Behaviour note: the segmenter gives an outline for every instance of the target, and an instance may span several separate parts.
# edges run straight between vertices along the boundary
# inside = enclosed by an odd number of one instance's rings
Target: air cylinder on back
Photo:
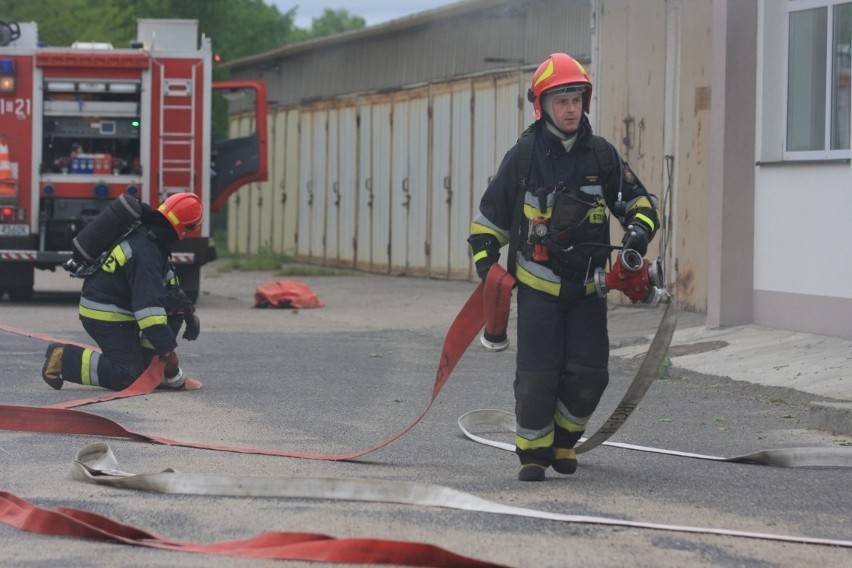
[[[95,262],[104,250],[114,244],[142,215],[142,209],[141,202],[129,194],[122,194],[81,230],[79,234],[73,239],[73,258],[80,262]]]

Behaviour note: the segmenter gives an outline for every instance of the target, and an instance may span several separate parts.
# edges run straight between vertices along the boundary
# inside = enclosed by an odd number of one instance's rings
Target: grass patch
[[[247,271],[272,271],[277,270],[290,260],[284,255],[247,255],[245,256],[233,256],[222,259],[224,262],[218,269],[219,272]]]
[[[332,276],[357,274],[357,272],[346,270],[314,265],[297,263],[288,255],[273,252],[269,247],[261,247],[258,253],[245,255],[232,253],[226,250],[219,250],[219,258],[221,265],[217,267],[217,272],[224,273],[238,271],[242,272],[255,271],[272,271],[278,276]]]
[[[671,358],[666,357],[661,364],[656,376],[656,380],[667,380],[672,378],[670,374],[672,363]]]
[[[353,271],[319,266],[299,264],[286,264],[275,274],[279,276],[329,276],[356,275],[360,273]]]

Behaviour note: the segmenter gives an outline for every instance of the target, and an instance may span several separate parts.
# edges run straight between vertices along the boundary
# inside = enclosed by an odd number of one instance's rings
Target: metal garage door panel
[[[338,112],[337,108],[330,108],[327,114],[326,165],[325,202],[325,218],[323,242],[324,246],[324,258],[327,263],[337,264],[339,259],[339,211],[340,203],[339,199],[340,191],[339,168],[339,135]]]
[[[400,98],[392,103],[391,154],[391,238],[390,242],[391,264],[390,271],[394,274],[403,274],[407,273],[409,238],[408,226],[411,216],[410,203],[408,198],[409,190],[408,170],[409,166],[409,151],[407,141],[409,134],[409,103],[407,98]]]
[[[358,143],[357,110],[354,106],[348,106],[338,110],[339,170],[339,193],[336,197],[339,201],[339,214],[338,218],[339,230],[339,263],[346,266],[354,266],[355,256],[354,242],[356,238],[358,180],[357,176],[358,154]]]
[[[431,164],[430,213],[430,267],[429,276],[447,278],[449,274],[450,205],[452,201],[452,192],[450,162],[452,150],[451,138],[452,106],[452,93],[437,91],[432,94],[432,139],[431,148],[432,160]]]
[[[275,221],[275,203],[274,164],[274,145],[267,143],[267,164],[270,169],[266,181],[257,182],[257,197],[259,212],[259,248],[268,252],[272,252]],[[275,128],[275,116],[270,113],[267,117],[267,133],[273,133]]]
[[[314,221],[312,214],[312,210],[314,198],[312,158],[313,152],[313,114],[309,112],[300,113],[299,148],[300,177],[299,184],[299,225],[297,237],[297,256],[301,257],[310,258],[311,254],[311,227]]]
[[[503,108],[498,113],[495,84],[494,80],[490,78],[476,81],[474,85],[473,132],[472,185],[471,183],[472,201],[471,219],[476,215],[481,198],[490,180],[496,171],[497,165],[495,164],[497,127],[499,123],[511,122],[511,113],[505,113]],[[468,246],[468,255],[470,250]]]
[[[246,187],[247,191],[248,225],[249,230],[247,248],[247,253],[252,254],[256,254],[260,251],[262,224],[262,190],[260,182],[255,182],[250,184]],[[240,120],[240,131],[242,137],[250,136],[256,127],[256,120],[252,117],[245,117]]]
[[[429,122],[428,117],[428,90],[407,92],[393,103],[393,117],[392,134],[393,138],[392,181],[391,272],[396,274],[423,275],[427,273],[426,248],[427,232],[426,213],[428,205],[427,178]]]
[[[495,123],[494,156],[490,178],[495,175],[505,154],[516,142],[528,123],[532,123],[531,105],[525,106],[520,101],[526,101],[525,93],[527,88],[527,79],[524,73],[519,72],[509,76],[498,78],[495,88]],[[504,247],[500,259],[501,266],[507,267],[508,247]],[[477,211],[478,200],[475,204],[474,215]]]
[[[421,276],[427,274],[427,231],[428,187],[429,101],[427,92],[423,91],[410,101],[408,115],[409,123],[408,148],[409,152],[408,171],[408,192],[406,196],[409,201],[408,236],[407,257],[409,274]]]
[[[471,258],[467,241],[473,208],[472,173],[472,117],[471,106],[472,88],[469,82],[465,82],[455,85],[452,98],[451,143],[452,150],[451,161],[451,185],[452,197],[449,209],[449,265],[451,278],[469,278],[471,271]]]
[[[327,137],[327,112],[323,110],[312,111],[312,150],[311,175],[312,183],[310,195],[309,209],[311,217],[310,236],[310,253],[312,261],[321,261],[324,257],[324,245],[323,241],[324,233],[326,193]]]
[[[299,191],[300,169],[299,165],[300,155],[299,133],[300,113],[298,109],[287,110],[286,133],[286,162],[284,174],[283,193],[281,197],[285,206],[285,220],[283,226],[283,237],[284,253],[291,255],[296,255],[296,244],[299,227]]]
[[[373,104],[372,113],[372,149],[373,209],[371,232],[371,271],[385,273],[389,271],[390,261],[389,257],[391,212],[390,208],[391,194],[391,103],[387,101]]]
[[[286,142],[287,114],[285,110],[278,110],[272,114],[272,126],[270,140],[270,158],[268,162],[270,183],[272,188],[272,201],[269,208],[272,210],[273,220],[270,240],[273,252],[280,254],[285,252],[284,241],[286,222],[284,193],[285,189],[284,176],[286,165],[287,146]]]
[[[521,73],[497,79],[495,90],[496,107],[495,124],[495,138],[494,149],[495,160],[492,175],[495,173],[504,155],[515,143],[527,124],[532,122],[532,114],[525,114],[525,109],[518,100],[527,100],[525,96],[521,99],[521,93],[526,91],[525,78]]]
[[[372,263],[372,252],[371,235],[373,208],[372,148],[371,142],[372,136],[372,108],[369,101],[364,101],[358,108],[358,144],[359,148],[358,165],[358,175],[356,245],[356,265],[359,269],[369,271]]]

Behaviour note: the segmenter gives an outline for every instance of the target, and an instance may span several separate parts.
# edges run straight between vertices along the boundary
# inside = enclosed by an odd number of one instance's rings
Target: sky
[[[276,6],[282,14],[297,6],[295,25],[300,28],[307,29],[311,27],[313,19],[322,15],[324,9],[345,10],[350,14],[363,17],[366,21],[367,27],[456,3],[460,0],[265,0],[267,4]]]

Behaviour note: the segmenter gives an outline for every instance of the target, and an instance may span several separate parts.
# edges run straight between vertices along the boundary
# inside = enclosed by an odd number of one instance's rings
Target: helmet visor
[[[561,95],[573,93],[580,93],[585,94],[587,91],[587,86],[583,85],[565,85],[556,87],[545,92],[544,95]]]

